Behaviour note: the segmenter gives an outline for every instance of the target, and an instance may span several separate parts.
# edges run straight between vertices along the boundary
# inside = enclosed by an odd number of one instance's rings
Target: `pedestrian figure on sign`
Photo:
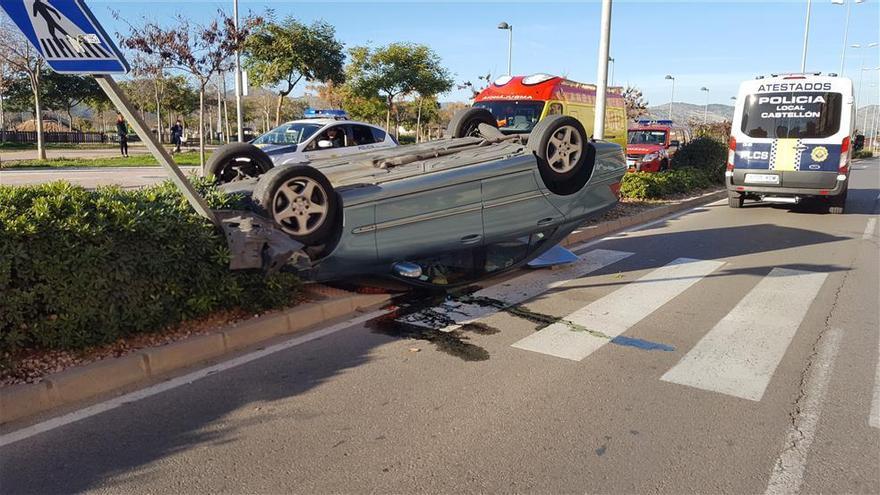
[[[117,133],[119,139],[120,147],[120,151],[123,157],[128,157],[128,125],[121,113],[117,113],[116,127]]]
[[[34,0],[32,11],[33,17],[41,16],[45,22],[50,35],[53,39],[58,40],[59,38],[56,34],[56,30],[60,32],[62,35],[67,36],[68,34],[66,30],[62,28],[58,22],[61,18],[61,16],[57,10],[41,0]]]
[[[170,127],[171,133],[172,143],[177,147],[172,151],[175,153],[179,153],[181,150],[182,139],[183,133],[183,127],[180,119],[178,118],[175,124]]]

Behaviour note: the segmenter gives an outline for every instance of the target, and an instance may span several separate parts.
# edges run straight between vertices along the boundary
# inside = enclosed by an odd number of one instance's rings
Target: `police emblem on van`
[[[813,149],[811,153],[811,157],[814,162],[821,162],[825,161],[828,157],[829,153],[826,147],[822,146],[818,146]]]

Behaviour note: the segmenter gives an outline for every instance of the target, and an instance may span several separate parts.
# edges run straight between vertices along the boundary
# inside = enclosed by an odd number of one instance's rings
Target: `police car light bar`
[[[663,119],[655,120],[647,119],[640,119],[635,122],[640,125],[673,125],[673,120]]]
[[[308,119],[313,118],[333,118],[339,120],[348,120],[348,115],[344,110],[338,109],[324,109],[322,110],[309,108],[304,111],[304,117]]]

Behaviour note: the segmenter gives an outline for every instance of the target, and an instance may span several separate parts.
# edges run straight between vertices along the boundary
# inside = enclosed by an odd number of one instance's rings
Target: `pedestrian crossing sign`
[[[124,74],[130,71],[128,63],[98,22],[83,0],[0,0],[0,6],[17,26],[30,43],[53,70],[59,73],[76,74]]]

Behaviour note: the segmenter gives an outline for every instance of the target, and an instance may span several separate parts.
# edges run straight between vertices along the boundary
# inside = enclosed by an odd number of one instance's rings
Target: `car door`
[[[350,135],[347,134],[347,130],[343,124],[332,124],[323,128],[313,136],[308,142],[303,145],[303,153],[307,160],[334,158],[353,152],[349,145],[351,141]],[[318,148],[318,141],[324,139],[327,131],[335,127],[344,137],[344,146],[333,148]]]
[[[483,201],[483,218],[485,242],[489,244],[513,239],[540,231],[550,230],[564,222],[564,215],[548,201],[544,193],[539,187],[534,170],[524,170],[485,179],[481,183]]]

